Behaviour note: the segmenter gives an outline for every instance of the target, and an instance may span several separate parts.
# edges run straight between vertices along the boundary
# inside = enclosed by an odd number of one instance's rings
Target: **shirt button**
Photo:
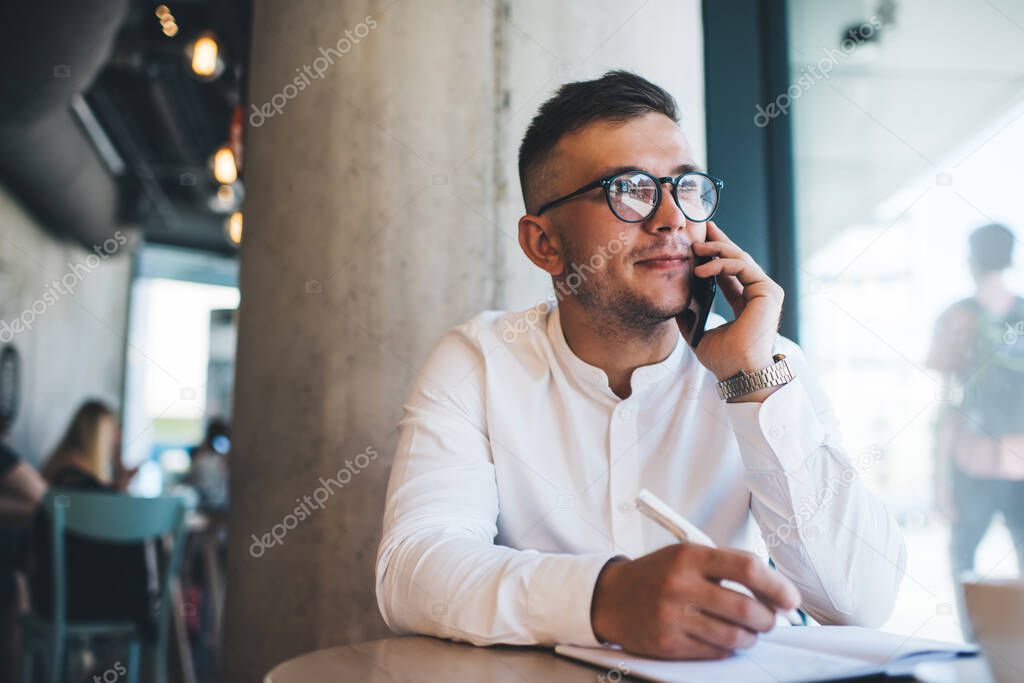
[[[787,430],[785,424],[779,424],[771,427],[769,431],[770,435],[775,438],[782,438],[785,434]]]
[[[632,418],[634,412],[629,408],[623,408],[620,412],[620,418],[624,420],[628,420]]]
[[[621,502],[618,507],[619,511],[623,513],[628,513],[634,508],[630,504],[626,502]]]

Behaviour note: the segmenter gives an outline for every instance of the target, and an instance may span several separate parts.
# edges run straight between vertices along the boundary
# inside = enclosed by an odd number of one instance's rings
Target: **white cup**
[[[964,601],[972,632],[992,673],[996,683],[1021,683],[1024,679],[1024,579],[997,579],[979,580],[965,578],[960,582],[964,595]]]

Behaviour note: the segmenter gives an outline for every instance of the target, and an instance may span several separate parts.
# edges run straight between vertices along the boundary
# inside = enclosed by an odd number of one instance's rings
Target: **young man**
[[[697,170],[671,95],[635,74],[613,71],[598,80],[568,84],[540,109],[521,144],[519,166],[527,213],[519,221],[519,242],[528,259],[551,275],[557,295],[533,309],[516,313],[488,311],[446,333],[427,362],[405,408],[390,484],[377,563],[377,598],[390,628],[486,644],[616,643],[638,654],[677,658],[715,658],[749,645],[776,623],[776,612],[798,606],[823,623],[881,625],[891,612],[906,560],[898,524],[863,484],[842,447],[835,419],[797,344],[776,335],[784,291],[709,218],[717,207],[718,182]],[[633,503],[640,488],[649,489],[708,534],[722,549],[680,544],[638,512]],[[718,316],[695,350],[686,342],[692,320],[687,311],[693,276],[714,278],[737,318],[727,324]],[[727,402],[715,386],[740,372],[757,373],[756,391],[725,384]],[[724,578],[746,585],[754,598],[720,586]],[[755,542],[753,519],[765,540]]]

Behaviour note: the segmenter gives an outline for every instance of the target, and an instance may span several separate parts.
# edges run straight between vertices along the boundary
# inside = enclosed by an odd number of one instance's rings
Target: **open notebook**
[[[730,681],[743,681],[747,683],[801,683],[815,681],[839,680],[885,672],[904,673],[915,663],[926,659],[949,658],[978,653],[975,645],[912,638],[870,629],[848,626],[808,626],[776,629],[760,637],[757,644],[724,660],[706,661],[670,661],[646,659],[628,654],[616,648],[594,648],[560,645],[554,649],[559,654],[640,678],[667,683],[694,683]]]

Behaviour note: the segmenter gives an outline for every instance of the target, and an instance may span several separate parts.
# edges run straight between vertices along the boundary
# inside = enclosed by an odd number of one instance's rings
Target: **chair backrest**
[[[157,625],[161,641],[166,642],[170,601],[171,581],[179,571],[186,528],[184,521],[186,509],[184,499],[174,496],[147,498],[134,497],[123,494],[61,489],[51,489],[44,498],[42,509],[51,517],[51,531],[53,581],[53,624],[59,630],[63,630],[66,617],[66,568],[65,531],[71,531],[98,541],[125,543],[139,542],[170,537],[172,541],[169,560],[160,574],[158,584],[159,606]]]
[[[63,521],[66,529],[95,540],[124,543],[149,540],[174,533],[183,520],[183,501],[176,497],[141,498],[123,494],[54,489],[47,496],[47,510],[63,512]]]

